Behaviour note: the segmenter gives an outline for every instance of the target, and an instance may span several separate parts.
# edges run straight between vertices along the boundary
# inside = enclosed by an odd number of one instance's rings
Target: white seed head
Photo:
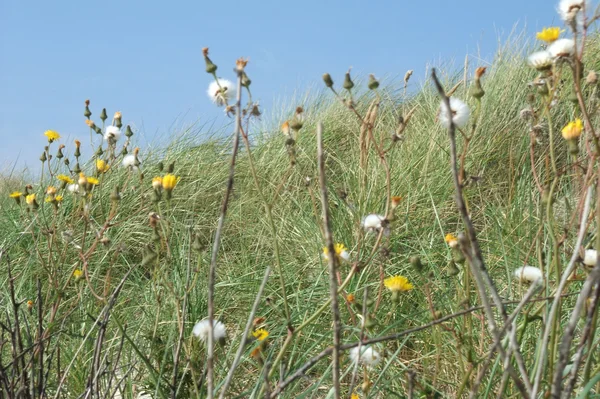
[[[549,45],[547,50],[551,56],[556,58],[559,57],[569,57],[573,55],[575,51],[575,42],[573,39],[563,38],[555,41]]]
[[[531,266],[526,265],[516,269],[514,273],[515,278],[516,278],[522,283],[532,283],[540,279],[543,279],[543,273],[539,268]]]
[[[595,266],[597,262],[598,256],[597,250],[593,249],[587,249],[584,256],[583,263],[587,266]]]
[[[108,141],[111,137],[114,141],[118,141],[121,135],[121,131],[122,130],[115,126],[110,126],[106,127],[104,137],[104,139]]]
[[[461,128],[467,125],[470,115],[470,110],[467,104],[456,98],[452,97],[449,99],[450,103],[450,107],[452,114],[452,119],[450,119],[449,114],[448,109],[445,102],[443,100],[440,106],[439,115],[439,120],[442,126],[446,128],[450,128],[450,120],[453,122],[456,127]]]
[[[370,346],[361,346],[359,351],[359,346],[352,348],[349,353],[352,362],[357,363],[361,363],[369,367],[375,367],[381,360],[381,355],[375,350]]]
[[[583,11],[584,7],[587,9],[590,3],[586,0],[560,0],[558,7],[558,12],[562,20],[570,23],[576,20],[583,20]]]
[[[134,167],[136,163],[136,156],[133,154],[129,154],[125,156],[122,161],[122,165],[125,167]]]
[[[224,79],[219,78],[217,84],[217,81],[212,81],[209,85],[207,92],[208,96],[211,100],[211,101],[219,106],[225,105],[235,99],[236,89],[234,85],[231,81]]]
[[[551,67],[553,62],[553,58],[550,52],[546,50],[541,50],[543,51],[538,51],[531,54],[528,58],[528,64],[532,67],[538,70],[542,70]]]
[[[385,219],[385,217],[381,215],[375,214],[371,214],[363,218],[362,223],[363,228],[368,232],[373,231],[377,231],[381,229],[382,227],[383,222]]]
[[[208,319],[204,319],[194,325],[192,333],[202,341],[206,343],[208,340],[209,332],[209,328],[210,324]],[[221,341],[225,340],[227,336],[226,329],[225,325],[221,322],[213,319],[213,325],[214,337],[215,341]]]
[[[70,191],[72,193],[78,193],[79,191],[79,184],[69,184],[67,187],[68,191]]]

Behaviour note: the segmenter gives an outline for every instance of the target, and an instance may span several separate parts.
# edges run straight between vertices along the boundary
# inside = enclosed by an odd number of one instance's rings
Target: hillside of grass
[[[251,154],[240,140],[232,196],[229,203],[217,259],[214,316],[227,327],[227,343],[215,351],[215,387],[222,387],[267,266],[273,268],[258,306],[254,329],[264,328],[270,334],[264,342],[249,338],[228,392],[228,397],[255,397],[264,392],[264,366],[279,362],[271,372],[271,389],[331,344],[331,314],[329,307],[306,325],[302,324],[329,300],[329,271],[324,257],[317,151],[316,126],[321,121],[333,238],[347,247],[352,262],[340,264],[340,282],[357,268],[340,297],[342,344],[360,340],[364,289],[369,297],[367,338],[376,338],[420,326],[480,303],[468,270],[445,241],[445,235],[464,232],[451,176],[448,131],[436,120],[441,99],[429,79],[406,95],[401,79],[377,90],[353,89],[357,113],[364,116],[377,95],[381,100],[372,136],[387,150],[391,195],[402,197],[391,222],[389,235],[365,234],[360,224],[367,214],[385,214],[387,196],[386,171],[373,146],[361,169],[360,120],[326,88],[301,104],[305,121],[294,142],[295,164],[290,164],[289,143],[278,127],[290,114],[273,126],[252,118],[243,127],[249,133]],[[229,173],[232,138],[203,139],[187,135],[163,148],[139,150],[139,170],[121,166],[123,145],[132,155],[136,139],[118,141],[112,154],[100,135],[92,134],[93,148],[103,147],[103,154],[93,153],[88,142],[81,145],[81,168],[87,176],[95,175],[95,161],[106,158],[110,167],[85,199],[60,188],[59,172],[77,180],[73,143],[53,142],[47,154],[55,155],[33,181],[12,175],[0,183],[0,275],[4,289],[0,299],[3,315],[2,371],[9,382],[11,331],[17,312],[25,341],[17,345],[25,360],[37,366],[40,356],[35,343],[43,334],[46,349],[36,373],[43,371],[47,397],[77,397],[90,386],[90,370],[96,370],[94,385],[107,396],[136,397],[141,391],[153,397],[206,397],[206,346],[191,333],[195,324],[207,317],[208,275],[213,243]],[[466,182],[464,193],[487,267],[503,301],[519,301],[527,289],[514,281],[514,269],[525,264],[544,265],[550,238],[541,229],[544,205],[532,175],[531,144],[534,140],[534,170],[549,182],[549,124],[541,122],[533,138],[528,120],[521,117],[531,95],[540,107],[535,70],[527,66],[521,46],[506,46],[486,66],[469,59],[467,70],[438,71],[447,90],[471,105],[473,134],[465,160]],[[348,352],[341,355],[342,389],[350,395],[351,384],[361,398],[407,397],[411,383],[419,397],[449,397],[469,392],[492,343],[482,310],[377,345],[383,359],[376,369],[360,368],[356,376]],[[561,180],[554,202],[556,231],[568,230],[556,255],[565,266],[573,252],[576,235],[570,215],[581,207],[582,193],[575,184]],[[331,388],[331,366],[326,357],[284,389],[281,398],[327,398]],[[566,72],[557,89],[552,118],[555,133],[580,113],[570,97],[571,74]],[[489,397],[515,397],[519,392],[511,383],[504,385],[500,358],[494,358],[480,389]],[[518,333],[526,364],[533,364],[543,322],[533,316]],[[165,175],[171,164],[178,179],[170,200],[155,201],[152,177]],[[381,277],[403,275],[415,286],[396,303],[381,285]],[[597,36],[588,39],[584,71],[600,69],[600,41]],[[480,105],[468,94],[476,67],[487,66],[482,82],[485,92]],[[567,147],[558,133],[553,145],[559,168],[573,174]],[[37,195],[37,211],[8,195],[30,184]],[[303,326],[278,360],[288,332],[281,280],[285,288],[291,327]],[[44,200],[47,186],[56,186],[63,198],[56,206]],[[401,137],[391,140],[400,120],[413,111]],[[567,287],[566,294],[580,291],[585,276]],[[537,297],[553,295],[551,284],[546,284]],[[55,157],[59,143],[70,165]],[[584,95],[591,97],[598,89],[584,84]],[[102,126],[92,102],[90,119]],[[566,297],[563,307],[574,306],[574,296]],[[122,288],[114,301],[109,300],[122,280]],[[264,207],[265,198],[272,213],[273,226]],[[338,72],[333,78],[340,87],[344,76]],[[182,333],[176,373],[173,367]],[[41,136],[40,151],[49,143]],[[458,153],[465,145],[459,134]],[[527,305],[532,314],[540,304]]]

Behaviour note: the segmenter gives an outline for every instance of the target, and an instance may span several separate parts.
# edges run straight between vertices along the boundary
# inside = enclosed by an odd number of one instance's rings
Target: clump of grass
[[[419,92],[409,93],[410,72],[397,87],[381,85],[371,74],[361,90],[349,70],[340,78],[324,75],[325,91],[292,111],[266,131],[258,120],[262,111],[251,95],[250,64],[242,58],[235,63],[235,82],[221,78],[208,50],[204,48],[210,99],[234,120],[232,139],[210,139],[196,146],[186,136],[155,152],[134,147],[135,135],[118,111],[110,121],[106,109],[95,119],[88,101],[84,109],[91,144],[63,143],[58,132],[47,130],[38,179],[1,183],[0,264],[5,276],[2,359],[0,385],[8,397],[133,397],[144,393],[153,397],[291,397],[488,396],[586,395],[598,389],[597,310],[600,270],[597,261],[599,211],[596,199],[599,89],[596,70],[600,40],[588,30],[597,14],[578,22],[585,9],[566,16],[576,46],[558,41],[559,28],[539,32],[550,48],[526,64],[520,51],[505,47],[488,68],[466,64],[462,74],[436,72]]]

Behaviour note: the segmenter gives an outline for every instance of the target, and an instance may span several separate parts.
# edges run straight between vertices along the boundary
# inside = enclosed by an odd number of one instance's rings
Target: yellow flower
[[[57,189],[53,186],[49,186],[46,191],[46,194],[49,195],[55,195],[57,191]]]
[[[98,185],[99,184],[99,180],[93,177],[87,177],[87,183],[94,185]]]
[[[16,191],[9,194],[10,199],[11,198],[20,198],[23,194],[22,192]]]
[[[25,303],[27,304],[27,308],[30,310],[33,309],[34,306],[34,302],[31,300],[29,300]]]
[[[393,276],[385,279],[384,282],[385,287],[392,292],[402,292],[409,291],[413,289],[413,285],[409,282],[407,278],[403,276]]]
[[[354,392],[351,396],[351,399],[359,399],[359,395],[355,393]]]
[[[340,243],[338,243],[334,245],[335,254],[338,259],[338,260],[342,260],[349,261],[350,259],[350,255],[347,248],[346,248],[344,244]],[[329,251],[327,247],[323,247],[323,257],[325,260],[329,260]]]
[[[167,191],[172,191],[176,185],[180,178],[172,174],[166,174],[162,179],[162,184],[163,188]]]
[[[577,119],[574,121],[572,121],[567,124],[562,130],[562,135],[564,139],[569,140],[575,139],[579,138],[582,132],[583,126],[581,119]]]
[[[550,27],[548,28],[543,28],[542,31],[537,33],[536,36],[537,39],[544,41],[548,43],[552,43],[558,39],[561,33],[561,31],[559,27]]]
[[[48,203],[52,202],[54,201],[54,197],[49,196],[45,198],[45,202]]]
[[[156,190],[158,190],[162,188],[163,181],[162,177],[158,176],[157,176],[152,179],[152,187]]]
[[[51,143],[56,140],[60,139],[61,135],[57,132],[52,130],[48,130],[44,132],[44,134],[47,138],[49,143]]]
[[[108,163],[103,160],[97,160],[96,163],[96,167],[97,171],[101,173],[106,173],[104,172],[108,171],[109,167]]]
[[[269,336],[269,332],[267,330],[263,329],[259,329],[255,331],[251,334],[259,341],[263,341]]]
[[[445,237],[445,241],[451,248],[455,248],[457,247],[459,243],[458,239],[454,234],[450,233],[448,233]]]
[[[62,174],[59,174],[57,177],[58,180],[67,184],[73,184],[74,182],[74,180],[70,177],[66,175]]]
[[[392,196],[391,199],[392,204],[392,208],[395,209],[400,203],[402,199],[402,197],[400,196]]]
[[[59,195],[55,196],[55,201],[57,202],[61,202],[63,201],[63,197],[62,195]]]
[[[34,204],[35,199],[36,195],[37,194],[29,194],[31,195],[27,195],[25,199],[27,204],[30,205]]]
[[[73,276],[77,282],[79,280],[82,278],[83,274],[82,270],[78,269],[76,269],[73,273]]]
[[[350,303],[354,303],[355,301],[355,295],[353,294],[349,294],[346,296],[346,300]]]
[[[285,121],[281,126],[282,133],[286,136],[289,136],[290,134],[290,128],[289,121]]]

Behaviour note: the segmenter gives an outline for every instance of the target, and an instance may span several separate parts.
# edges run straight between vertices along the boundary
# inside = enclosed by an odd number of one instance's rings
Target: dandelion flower
[[[56,195],[54,199],[57,202],[62,202],[63,200],[63,196],[61,195]]]
[[[531,283],[535,282],[540,279],[543,279],[543,273],[539,268],[531,266],[526,265],[518,268],[515,270],[514,275],[521,283]]]
[[[152,187],[156,190],[160,190],[162,187],[162,181],[163,181],[162,177],[158,176],[157,176],[152,179]]]
[[[358,399],[360,398],[358,394],[354,393],[352,393],[351,398],[352,399]]]
[[[263,341],[269,336],[269,332],[266,330],[261,328],[254,331],[252,334],[258,341]]]
[[[445,235],[445,242],[452,248],[457,248],[459,244],[458,238],[453,234],[449,233]]]
[[[385,287],[392,292],[404,292],[412,290],[413,286],[406,277],[402,276],[393,276],[385,279],[384,282]]]
[[[208,341],[210,324],[208,319],[204,319],[194,325],[192,332],[193,335],[197,337],[202,341],[206,343]],[[226,329],[225,325],[221,322],[217,320],[213,320],[213,329],[214,339],[220,343],[224,344],[225,340],[227,336]]]
[[[559,37],[561,33],[561,31],[559,27],[551,27],[547,28],[543,28],[541,32],[536,33],[536,38],[542,41],[549,43],[556,41]]]
[[[96,161],[96,170],[100,173],[104,173],[108,171],[110,167],[106,161],[100,159]]]
[[[560,0],[558,7],[558,12],[563,21],[568,22],[573,22],[578,15],[587,6],[589,2],[586,0]]]
[[[57,190],[54,186],[48,186],[48,188],[46,190],[46,194],[51,196],[56,194]]]
[[[29,310],[33,309],[34,305],[34,302],[32,300],[28,300],[26,303],[27,307]]]
[[[359,346],[351,348],[349,353],[350,357],[354,363],[361,363],[369,367],[375,367],[379,363],[381,359],[381,355],[370,346],[362,346],[359,353]]]
[[[78,269],[76,269],[73,273],[73,276],[77,282],[79,280],[83,277],[83,273],[82,270]]]
[[[350,259],[350,255],[347,249],[344,244],[340,243],[338,243],[334,245],[335,254],[337,258],[345,261],[349,261]],[[329,251],[327,247],[323,247],[323,257],[327,262],[329,259]]]
[[[36,194],[30,194],[25,197],[27,205],[33,205],[35,201],[36,197]]]
[[[443,100],[440,106],[439,117],[440,122],[444,127],[449,128],[452,121],[456,127],[460,128],[465,127],[467,123],[470,116],[470,110],[468,106],[463,102],[456,98],[452,97],[449,99],[450,103],[450,108],[452,115],[452,119],[450,122],[448,109],[445,102]]]
[[[371,214],[363,218],[362,223],[363,228],[368,232],[371,231],[377,231],[383,228],[383,222],[385,221],[385,217],[381,215],[375,214]]]
[[[539,71],[547,70],[552,67],[553,61],[553,57],[549,51],[545,50],[541,51],[538,51],[531,54],[528,58],[528,64],[532,67]]]
[[[55,141],[56,140],[60,139],[61,135],[57,132],[52,130],[46,130],[44,133],[44,134],[47,138],[49,143],[51,143]]]
[[[180,178],[172,174],[166,174],[162,179],[162,187],[167,191],[172,191],[176,185]]]
[[[116,141],[114,142],[118,141],[121,135],[121,129],[115,126],[107,126],[105,130],[104,139],[108,141],[111,140]]]
[[[231,81],[224,79],[219,78],[217,84],[217,81],[212,81],[208,88],[207,93],[212,102],[219,106],[225,105],[234,99],[236,94],[236,89],[234,85]]]
[[[87,183],[91,184],[92,185],[97,185],[99,184],[99,180],[93,177],[87,177]]]
[[[290,134],[290,126],[289,121],[285,121],[281,126],[281,130],[282,132],[285,136],[289,136]]]
[[[79,184],[70,184],[67,186],[67,190],[72,193],[78,193],[79,191]]]
[[[122,165],[125,167],[132,167],[136,166],[136,161],[137,159],[135,155],[133,154],[129,154],[124,157],[122,161]]]
[[[74,182],[74,180],[70,177],[66,175],[62,174],[59,174],[57,177],[58,180],[66,184],[73,184]]]
[[[575,139],[579,138],[581,134],[583,129],[583,125],[581,119],[577,119],[574,121],[572,121],[567,124],[562,130],[562,135],[564,139],[569,140]]]
[[[598,256],[597,250],[593,249],[587,249],[584,256],[583,263],[587,266],[595,266],[597,262]]]
[[[10,199],[11,198],[20,198],[23,194],[24,193],[17,191],[15,191],[9,194]]]
[[[547,50],[551,55],[551,56],[556,58],[561,57],[569,57],[573,55],[575,51],[575,41],[572,39],[562,38],[564,39],[559,39],[555,41],[550,45],[549,45]]]

